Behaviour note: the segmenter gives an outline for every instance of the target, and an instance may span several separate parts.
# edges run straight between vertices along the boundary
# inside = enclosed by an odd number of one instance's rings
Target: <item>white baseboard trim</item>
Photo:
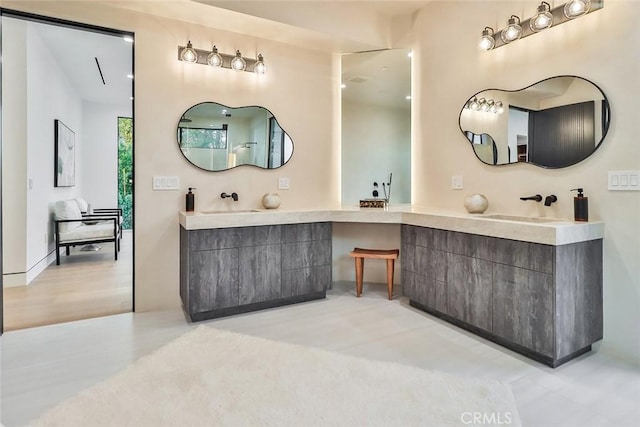
[[[29,284],[40,274],[47,268],[49,264],[55,262],[55,250],[48,254],[48,255],[33,266],[26,272],[6,274],[3,275],[3,287],[7,288],[12,287],[26,286]]]

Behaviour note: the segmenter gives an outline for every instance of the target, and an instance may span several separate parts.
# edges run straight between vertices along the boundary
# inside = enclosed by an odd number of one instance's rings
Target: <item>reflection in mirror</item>
[[[250,165],[270,169],[277,168],[285,164],[292,156],[293,144],[290,138],[279,125],[273,114],[263,107],[254,106],[233,108],[213,102],[204,102],[189,108],[182,116],[178,124],[177,138],[180,149],[187,160],[199,168],[210,171],[221,171],[243,165]]]
[[[460,128],[480,160],[487,164],[498,165],[521,162],[528,162],[542,167],[555,168],[567,167],[582,161],[594,152],[604,140],[610,123],[610,108],[607,98],[600,88],[588,80],[574,76],[560,76],[547,79],[520,90],[512,91],[493,89],[480,92],[472,96],[462,108],[459,122]]]
[[[411,99],[411,60],[406,49],[393,49],[380,51],[345,54],[342,58],[342,183],[341,191],[343,204],[357,204],[362,199],[373,198],[374,182],[378,183],[378,198],[384,198],[382,183],[388,181],[389,173],[393,174],[390,203],[411,203]]]

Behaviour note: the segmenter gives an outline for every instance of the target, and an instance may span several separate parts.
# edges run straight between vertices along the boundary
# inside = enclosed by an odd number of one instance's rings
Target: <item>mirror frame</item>
[[[276,170],[286,165],[290,161],[294,154],[295,148],[295,144],[289,133],[280,125],[280,123],[276,117],[268,108],[257,105],[249,105],[237,107],[231,107],[221,103],[213,101],[203,101],[191,106],[184,111],[178,120],[176,127],[176,133],[175,135],[177,146],[184,159],[197,168],[204,171],[217,173],[218,172],[223,172],[233,170],[239,167],[246,166],[255,167],[264,170]],[[259,165],[246,163],[223,169],[215,170],[204,168],[194,163],[186,156],[182,150],[178,136],[180,126],[180,122],[185,116],[189,110],[200,105],[212,103],[231,110],[235,110],[245,108],[260,108],[266,110],[276,122],[284,134],[288,136],[291,141],[291,155],[279,167],[263,167]]]
[[[606,125],[603,131],[602,136],[599,142],[588,156],[581,160],[570,165],[557,167],[537,164],[533,162],[516,162],[492,164],[487,163],[480,158],[472,146],[472,150],[477,159],[484,165],[495,167],[498,166],[505,166],[523,164],[528,164],[547,169],[560,169],[573,166],[585,160],[593,155],[603,143],[608,133],[611,123],[611,106],[609,100],[604,92],[602,88],[589,79],[580,76],[572,75],[558,75],[543,79],[520,89],[510,90],[494,88],[490,88],[481,90],[468,97],[460,111],[458,120],[459,128],[465,140],[473,145],[466,136],[466,131],[462,127],[461,121],[463,112],[469,100],[484,92],[491,91],[498,91],[510,93],[519,92],[530,88],[536,85],[552,79],[565,77],[576,78],[586,81],[595,87],[603,95],[603,102],[605,107],[603,120],[606,120]]]

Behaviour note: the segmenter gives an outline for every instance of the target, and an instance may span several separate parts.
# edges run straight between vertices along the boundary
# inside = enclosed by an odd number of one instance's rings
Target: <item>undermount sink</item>
[[[518,222],[539,223],[558,222],[563,220],[550,218],[532,217],[515,216],[509,215],[492,214],[490,215],[483,215],[482,217],[484,218],[502,220],[514,221]]]
[[[261,212],[260,210],[256,209],[250,209],[248,210],[215,210],[203,211],[200,213],[207,214],[229,214],[242,213],[246,213]]]

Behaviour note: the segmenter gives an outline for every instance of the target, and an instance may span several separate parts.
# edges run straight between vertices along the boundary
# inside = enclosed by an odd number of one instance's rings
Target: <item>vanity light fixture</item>
[[[520,38],[522,34],[522,28],[520,24],[520,18],[515,15],[511,15],[511,17],[509,18],[507,27],[500,33],[502,41],[506,44],[516,40]]]
[[[480,98],[478,101],[479,108],[476,110],[485,112],[488,110],[487,106],[487,102],[485,98]]]
[[[553,17],[550,11],[550,4],[544,1],[537,7],[537,12],[535,16],[529,20],[529,24],[532,31],[535,32],[541,31],[548,28],[552,26],[553,22]]]
[[[207,57],[207,64],[214,67],[220,67],[222,66],[223,62],[222,56],[218,53],[218,48],[214,45],[213,44],[212,50]]]
[[[231,61],[231,68],[236,71],[242,71],[246,69],[246,62],[242,56],[239,50],[236,50],[236,52],[235,56]]]
[[[478,110],[480,105],[479,104],[477,98],[474,97],[473,100],[470,101],[468,105],[468,108],[474,110]]]
[[[479,45],[481,49],[486,50],[490,50],[494,48],[495,44],[494,32],[493,28],[489,27],[485,27],[485,28],[482,32],[482,37]]]
[[[258,54],[258,59],[244,58],[238,49],[234,55],[219,52],[216,44],[209,50],[202,50],[193,47],[190,41],[185,46],[178,46],[178,59],[181,61],[206,65],[216,68],[223,68],[232,69],[238,71],[245,71],[258,74],[266,74],[267,67],[262,54]]]
[[[563,10],[564,16],[569,19],[573,19],[577,17],[581,16],[589,12],[591,5],[591,0],[572,0],[565,4]]]
[[[180,58],[181,60],[186,62],[193,63],[197,62],[198,56],[190,41],[188,41],[187,46],[183,48],[180,54]]]
[[[538,7],[534,16],[521,22],[518,16],[512,14],[509,19],[506,27],[501,30],[494,31],[491,27],[486,27],[482,32],[480,43],[480,48],[484,50],[491,50],[508,44],[518,39],[527,37],[551,27],[556,26],[600,9],[604,8],[604,0],[571,0],[552,9],[550,4],[543,0]]]
[[[469,100],[465,108],[475,111],[483,112],[487,112],[497,114],[502,114],[504,111],[503,103],[501,101],[497,101],[490,99],[480,98],[478,101],[477,97],[472,98],[474,99]]]
[[[266,70],[266,66],[264,62],[263,54],[259,54],[257,60],[257,61],[254,67],[254,72],[258,74],[265,74]]]

